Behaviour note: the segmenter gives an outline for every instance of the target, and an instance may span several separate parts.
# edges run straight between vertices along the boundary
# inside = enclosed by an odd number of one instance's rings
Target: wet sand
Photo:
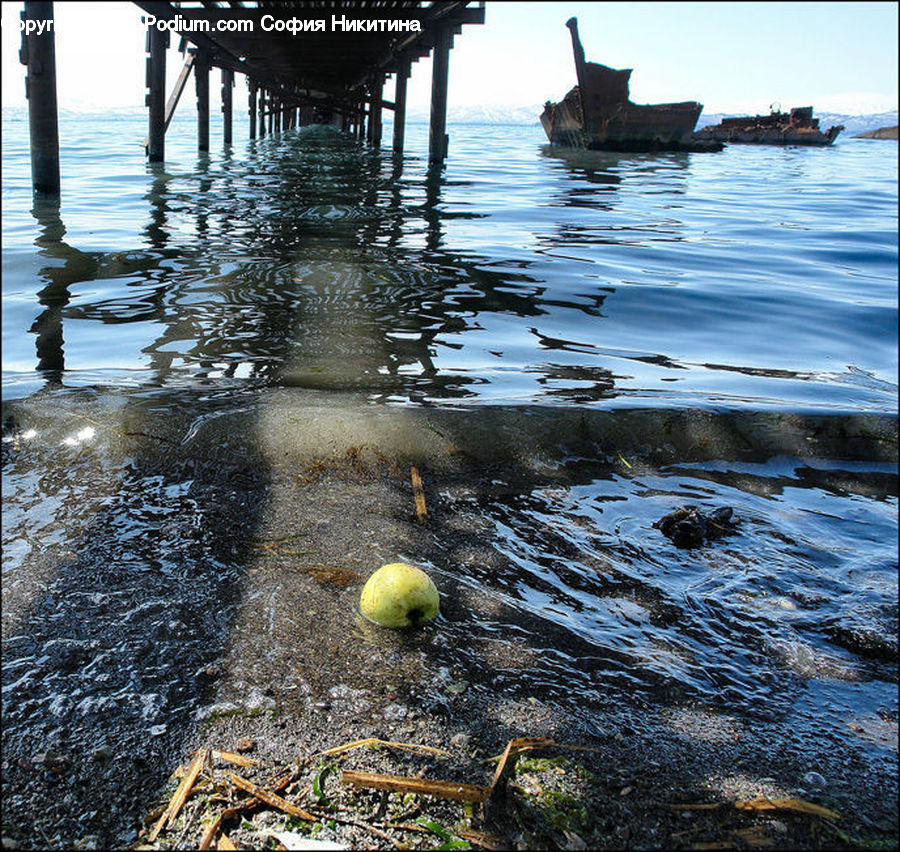
[[[324,410],[277,394],[243,416],[218,416],[215,404],[189,428],[167,407],[148,400],[138,415],[86,395],[72,400],[69,410],[91,418],[106,437],[105,453],[125,471],[118,480],[94,457],[64,458],[68,470],[99,473],[82,515],[72,510],[57,546],[34,550],[21,561],[38,580],[14,588],[4,619],[4,653],[34,649],[25,680],[4,672],[4,835],[22,848],[60,848],[82,841],[97,848],[135,844],[146,813],[172,792],[165,779],[197,747],[234,750],[242,737],[254,740],[252,755],[274,768],[300,764],[309,772],[321,750],[369,736],[448,750],[448,758],[417,758],[390,750],[354,750],[343,767],[487,784],[494,767],[484,762],[515,736],[544,736],[597,751],[547,750],[533,758],[565,758],[566,764],[524,764],[506,806],[479,825],[511,848],[686,848],[703,841],[752,846],[742,830],[754,826],[778,848],[853,848],[856,841],[897,844],[896,718],[881,720],[836,741],[797,731],[784,719],[728,713],[662,693],[653,702],[612,690],[587,702],[569,692],[565,678],[551,678],[557,655],[576,651],[571,633],[529,623],[529,616],[479,584],[467,583],[455,566],[477,563],[487,570],[505,560],[475,516],[460,512],[454,499],[463,493],[487,499],[566,475],[550,451],[536,452],[516,417],[491,423],[490,416],[461,423],[443,411],[414,416],[414,428],[403,428],[404,410],[379,418],[355,407],[326,421]],[[441,616],[418,632],[385,631],[368,624],[356,613],[361,586],[371,571],[398,558],[427,566],[441,593]],[[159,539],[141,541],[103,515],[104,500],[127,506],[135,469],[144,483],[158,475],[160,497],[184,501],[181,515],[160,520]],[[840,813],[836,831],[821,818],[792,813],[742,814],[732,803],[759,796],[800,798]],[[364,819],[375,819],[383,800],[376,794],[349,795],[332,775],[328,794]],[[391,842],[348,824],[337,823],[320,835],[354,847],[392,848]],[[131,552],[148,561],[163,546],[159,572],[136,581],[116,566]],[[63,463],[62,456],[4,443],[4,464]],[[703,444],[703,416],[695,418],[690,445],[714,459],[740,430]],[[416,523],[409,463],[417,463],[424,478],[429,521]],[[14,429],[22,436],[37,422],[43,437],[53,431],[49,413],[19,408]],[[421,813],[449,825],[465,818],[461,805],[423,803]],[[566,797],[544,812],[525,792],[559,783]],[[52,687],[60,697],[53,712],[30,713],[26,704]],[[784,438],[811,454],[810,430],[798,421],[794,434],[785,423]],[[568,425],[557,426],[560,444],[596,439]],[[868,423],[887,456],[892,452],[890,425]],[[646,448],[644,459],[683,451],[672,445]],[[434,847],[435,836],[404,836],[410,846]],[[170,489],[190,475],[190,495]],[[627,424],[610,441],[626,447]],[[718,810],[672,808],[720,802]],[[819,442],[850,439],[820,431]],[[132,497],[146,512],[146,489]],[[267,437],[251,440],[250,423]],[[470,440],[476,422],[485,440]]]

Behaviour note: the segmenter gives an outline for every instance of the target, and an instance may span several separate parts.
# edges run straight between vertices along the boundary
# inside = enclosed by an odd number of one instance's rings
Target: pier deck
[[[194,3],[138,2],[147,26],[147,102],[149,117],[146,151],[151,162],[165,160],[165,133],[191,72],[196,80],[199,151],[209,150],[209,70],[221,70],[225,145],[232,139],[232,90],[236,73],[247,77],[250,139],[320,120],[330,122],[375,146],[381,145],[383,109],[394,110],[393,151],[403,152],[407,80],[414,62],[433,53],[429,149],[429,160],[440,163],[447,154],[446,122],[449,54],[455,37],[466,24],[484,23],[484,5],[438,0],[427,5],[414,0],[358,0],[354,2],[263,2],[251,4],[233,0],[227,6],[212,2]],[[56,93],[55,38],[52,28],[23,29],[21,60],[26,66],[35,192],[59,194],[59,165]],[[174,91],[165,97],[166,63],[172,35],[178,36],[185,62]],[[53,18],[53,2],[24,2],[23,20],[45,21]],[[384,98],[384,84],[389,75],[395,78],[393,102]]]

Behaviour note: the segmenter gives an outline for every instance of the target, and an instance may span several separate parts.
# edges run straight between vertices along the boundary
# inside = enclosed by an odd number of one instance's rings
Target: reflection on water
[[[374,152],[325,128],[310,129],[254,142],[238,154],[195,158],[190,168],[147,166],[141,192],[122,209],[143,209],[142,241],[117,251],[84,251],[61,240],[68,214],[37,209],[39,253],[65,262],[40,268],[37,289],[27,274],[30,253],[15,244],[7,262],[15,298],[5,326],[7,395],[29,387],[35,373],[60,381],[62,338],[66,339],[66,382],[204,383],[217,380],[371,390],[372,399],[396,402],[527,401],[701,406],[818,408],[824,410],[895,410],[895,306],[876,284],[883,263],[896,258],[896,246],[868,232],[854,272],[829,264],[836,238],[830,210],[778,186],[764,207],[755,176],[733,157],[678,154],[655,156],[530,148],[476,167],[475,155],[455,172]],[[786,169],[781,181],[808,181],[809,173],[776,161]],[[26,322],[29,290],[45,311]],[[25,332],[38,337],[38,360],[28,359]],[[797,257],[826,251],[818,267]],[[718,188],[729,203],[712,207]]]

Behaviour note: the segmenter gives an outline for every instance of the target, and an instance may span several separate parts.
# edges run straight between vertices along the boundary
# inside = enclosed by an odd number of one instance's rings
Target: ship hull
[[[706,127],[696,133],[696,138],[724,143],[790,146],[827,146],[832,144],[844,128],[842,124],[830,128],[825,132],[820,131],[818,119],[812,117],[812,107],[793,108],[789,113],[773,112],[769,115],[750,116],[724,119],[720,124]]]

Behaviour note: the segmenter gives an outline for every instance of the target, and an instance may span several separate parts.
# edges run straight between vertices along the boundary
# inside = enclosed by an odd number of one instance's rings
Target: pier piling
[[[33,191],[42,194],[56,196],[60,191],[58,114],[56,84],[55,37],[52,27],[45,27],[38,35],[36,28],[30,33],[23,32],[20,60],[27,67],[26,92],[28,104]],[[53,2],[25,2],[22,18],[27,21],[53,21]]]
[[[210,66],[208,56],[204,50],[199,49],[194,60],[197,103],[198,133],[198,151],[203,152],[209,151],[209,70]]]
[[[243,0],[188,6],[166,0],[139,0],[134,4],[145,11],[148,132],[144,145],[150,162],[165,161],[165,133],[192,68],[196,75],[198,151],[209,151],[209,74],[212,66],[222,70],[223,143],[233,143],[233,92],[235,73],[245,74],[248,84],[249,137],[254,139],[325,119],[356,138],[377,147],[381,146],[383,109],[394,109],[393,151],[402,155],[405,132],[407,84],[413,62],[434,53],[428,160],[442,162],[447,152],[446,119],[449,53],[454,36],[464,25],[484,23],[484,4],[460,0],[385,4],[378,0],[335,0],[328,4],[245,4]],[[27,67],[26,94],[29,104],[33,187],[36,192],[59,194],[59,146],[53,2],[26,1],[22,19],[51,24],[24,28],[20,60]],[[166,57],[171,31],[180,36],[180,51],[190,51],[168,104],[165,99]],[[332,30],[352,33],[346,51],[332,38],[321,37],[330,19]],[[395,75],[394,102],[384,100],[383,84],[388,75]],[[284,25],[261,27],[266,15]],[[249,28],[231,26],[236,21],[251,23]]]
[[[232,120],[234,75],[232,70],[222,69],[221,74],[222,81],[221,98],[223,118],[223,142],[226,146],[232,144]]]
[[[429,142],[429,161],[441,161],[446,157],[449,139],[446,132],[447,95],[449,71],[449,57],[453,36],[452,31],[446,27],[440,27],[436,33],[432,70],[432,85]]]
[[[160,162],[164,161],[166,124],[165,111],[166,51],[169,39],[168,34],[155,28],[148,29],[147,39],[148,43],[147,76],[146,84],[148,89],[146,100],[149,108],[149,121],[147,147],[147,154],[150,162]]]
[[[261,86],[259,90],[258,109],[259,138],[263,138],[266,134],[266,122],[265,120],[266,112],[267,90]]]
[[[401,63],[396,75],[395,82],[393,140],[393,152],[397,155],[402,155],[404,146],[406,111],[407,82],[411,69],[411,62],[406,58]]]
[[[382,103],[384,79],[384,74],[373,74],[370,80],[370,97],[368,142],[374,147],[380,147],[382,135]]]
[[[257,102],[257,87],[254,81],[248,81],[248,99],[249,121],[249,139],[254,140],[256,136]]]

